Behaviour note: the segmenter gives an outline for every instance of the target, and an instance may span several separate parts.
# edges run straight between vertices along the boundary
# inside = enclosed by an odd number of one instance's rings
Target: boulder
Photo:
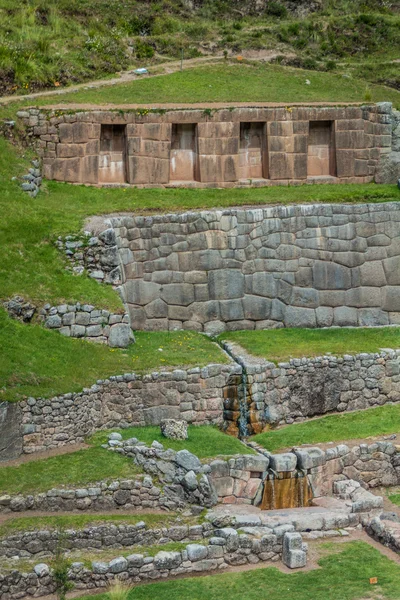
[[[185,420],[171,419],[163,419],[160,424],[161,432],[164,437],[171,439],[184,440],[188,438],[188,431],[187,433],[188,425]]]
[[[179,466],[183,468],[187,471],[194,471],[195,473],[200,471],[202,467],[200,460],[195,455],[184,449],[176,453],[175,461]]]
[[[112,325],[110,329],[109,338],[108,342],[110,347],[118,347],[123,348],[127,347],[130,343],[135,341],[132,330],[128,324],[118,323],[119,324]]]

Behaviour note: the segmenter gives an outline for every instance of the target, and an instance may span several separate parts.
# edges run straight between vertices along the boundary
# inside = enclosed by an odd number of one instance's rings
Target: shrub
[[[336,68],[336,62],[333,60],[328,60],[325,64],[325,70],[330,71],[335,70]]]
[[[150,45],[146,43],[139,40],[136,44],[135,49],[136,58],[141,59],[151,58],[153,57],[155,53],[154,48]]]
[[[279,18],[283,18],[287,16],[287,11],[286,7],[279,2],[273,0],[268,3],[268,4],[266,8],[266,13],[272,16],[278,17]]]
[[[127,600],[130,591],[130,587],[119,580],[117,580],[111,584],[108,589],[107,594],[109,600]]]

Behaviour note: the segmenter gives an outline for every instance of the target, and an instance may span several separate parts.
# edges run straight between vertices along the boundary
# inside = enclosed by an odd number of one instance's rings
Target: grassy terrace
[[[289,103],[316,101],[342,102],[391,101],[400,107],[400,92],[381,85],[371,85],[366,99],[366,81],[344,77],[340,74],[305,70],[271,64],[232,63],[228,62],[174,73],[95,89],[84,89],[59,96],[61,103],[117,104],[137,103],[147,105],[156,102],[177,103],[212,102],[285,102]],[[58,96],[35,99],[34,104],[39,105],[54,104],[58,102]],[[18,105],[33,104],[31,100]]]
[[[324,557],[318,560],[319,568],[306,572],[283,573],[274,567],[262,568],[245,572],[240,572],[203,577],[189,578],[137,586],[129,593],[128,600],[161,600],[166,597],[170,600],[186,600],[190,598],[197,600],[206,600],[218,598],[222,600],[259,600],[320,600],[363,600],[377,598],[384,600],[397,600],[400,587],[400,570],[398,565],[364,542],[350,542],[342,546],[328,542],[321,546]],[[96,596],[83,596],[79,600],[106,600],[108,594],[101,594]],[[372,595],[369,578],[378,575],[378,585],[374,586]]]
[[[38,325],[25,325],[12,320],[0,308],[0,347],[8,349],[3,353],[0,363],[0,400],[17,401],[29,396],[51,397],[63,393],[79,391],[83,388],[94,384],[97,380],[124,373],[141,372],[183,366],[203,366],[209,363],[227,363],[227,359],[218,346],[205,336],[191,332],[137,332],[136,343],[123,350],[115,349],[72,338],[66,338],[55,332],[49,331]]]
[[[11,467],[0,466],[0,494],[19,494],[38,493],[60,487],[82,486],[102,480],[111,480],[115,478],[132,478],[141,471],[133,464],[132,459],[105,450],[97,446],[86,448],[73,453],[53,457],[45,459],[41,459]]]
[[[41,492],[52,488],[61,487],[82,486],[102,480],[123,479],[131,478],[140,471],[133,463],[131,459],[101,448],[100,444],[107,440],[107,433],[99,432],[89,440],[90,447],[73,453],[33,461],[15,466],[0,466],[0,494],[24,494]],[[191,451],[201,458],[223,455],[228,456],[241,453],[253,453],[250,449],[245,448],[236,438],[232,438],[212,426],[204,426],[200,427],[190,426],[189,431],[189,440],[182,442],[175,442],[161,437],[158,427],[132,428],[120,431],[126,439],[135,436],[140,440],[150,444],[155,438],[162,442],[166,448],[171,447],[178,450],[185,448]]]
[[[75,514],[33,517],[19,517],[8,520],[0,525],[0,538],[10,535],[13,535],[20,531],[30,531],[44,529],[48,530],[61,529],[84,529],[84,528],[102,524],[125,525],[134,525],[140,522],[145,522],[148,528],[152,528],[165,527],[170,525],[187,523],[194,524],[198,521],[195,517],[186,518],[176,513],[167,513],[112,514]]]
[[[165,438],[160,432],[159,426],[149,426],[145,427],[136,427],[119,430],[125,440],[134,437],[143,442],[149,445],[155,440],[163,444],[164,448],[171,448],[177,451],[186,449],[195,454],[201,459],[219,456],[228,456],[236,454],[254,454],[252,450],[244,445],[236,438],[227,435],[221,432],[217,427],[207,426],[188,426],[188,440],[174,440]],[[107,439],[107,432],[98,432],[91,439],[98,444],[104,443]]]
[[[395,404],[354,412],[331,415],[311,420],[307,422],[285,426],[256,435],[251,438],[270,451],[275,452],[304,444],[314,444],[344,441],[354,439],[362,439],[400,432],[400,404]]]
[[[328,354],[337,355],[378,352],[382,348],[390,348],[395,349],[400,348],[400,328],[394,327],[384,328],[344,328],[322,329],[307,329],[293,328],[273,330],[243,331],[224,333],[219,336],[219,340],[237,343],[251,354],[277,363],[294,358],[322,356]]]
[[[42,192],[34,201],[21,191],[12,177],[21,176],[29,166],[29,153],[23,155],[0,137],[0,208],[2,216],[0,227],[0,301],[18,293],[37,304],[81,301],[112,310],[122,310],[120,299],[110,286],[100,285],[87,277],[75,277],[65,270],[65,262],[53,244],[57,236],[79,232],[87,216],[118,211],[142,212],[191,210],[205,208],[247,205],[304,203],[317,202],[382,202],[400,200],[400,191],[394,186],[361,185],[311,186],[285,188],[214,190],[96,189],[47,181]],[[28,395],[48,397],[66,391],[77,391],[101,378],[126,372],[156,369],[162,366],[194,365],[225,361],[223,354],[204,337],[190,333],[138,333],[137,344],[126,351],[115,351],[102,347],[95,347],[83,341],[63,338],[57,333],[46,331],[36,326],[27,327],[11,321],[0,309],[0,345],[7,350],[0,362],[0,400],[16,400]]]

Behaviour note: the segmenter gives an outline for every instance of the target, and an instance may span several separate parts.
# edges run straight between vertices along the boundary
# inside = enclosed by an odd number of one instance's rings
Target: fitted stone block
[[[115,223],[123,237],[101,257],[101,262],[110,256],[115,266],[122,260],[125,274],[124,293],[134,327],[141,329],[187,328],[214,333],[226,329],[252,329],[284,326],[297,327],[364,326],[396,322],[396,313],[400,312],[397,267],[400,255],[400,226],[399,207],[395,202],[378,205],[327,205],[255,208],[152,216],[151,221],[141,217],[115,217]]]

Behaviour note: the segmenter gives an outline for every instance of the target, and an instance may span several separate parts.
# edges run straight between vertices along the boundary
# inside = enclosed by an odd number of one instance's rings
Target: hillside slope
[[[249,0],[245,2],[237,0],[167,0],[151,1],[125,0],[117,4],[109,0],[20,0],[0,0],[0,94],[20,93],[85,81],[140,65],[149,65],[183,56],[189,58],[205,54],[241,54],[263,59],[267,51],[280,55],[277,60],[305,68],[329,70],[338,69],[368,80],[400,87],[399,65],[392,61],[400,58],[400,2],[388,2],[384,0],[297,0]]]

